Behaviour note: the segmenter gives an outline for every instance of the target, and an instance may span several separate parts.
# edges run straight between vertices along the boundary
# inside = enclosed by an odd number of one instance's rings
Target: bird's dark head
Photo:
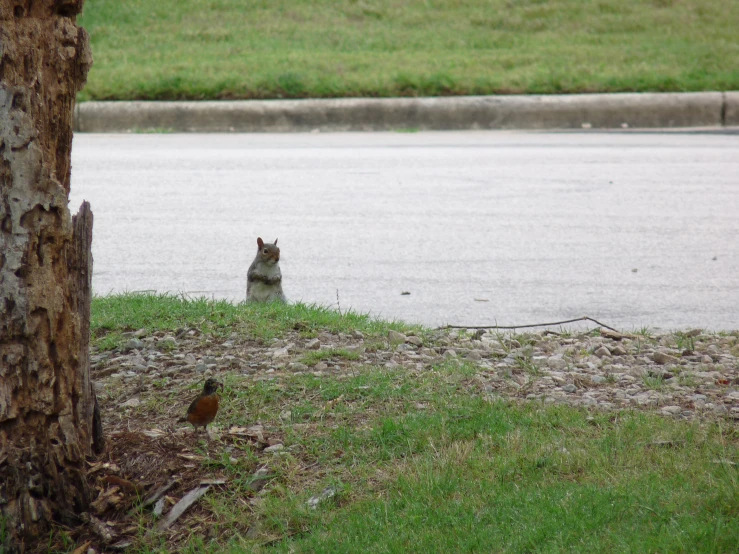
[[[204,393],[208,395],[213,394],[217,392],[219,388],[223,389],[223,384],[218,381],[214,378],[209,378],[205,381],[204,388]]]

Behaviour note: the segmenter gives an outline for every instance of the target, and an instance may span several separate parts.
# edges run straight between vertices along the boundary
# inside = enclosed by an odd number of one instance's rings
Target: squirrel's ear
[[[257,242],[259,250],[260,249],[262,249],[264,245],[264,243],[261,237],[258,237]]]
[[[278,245],[277,244],[278,239],[275,239],[274,244],[274,245]]]

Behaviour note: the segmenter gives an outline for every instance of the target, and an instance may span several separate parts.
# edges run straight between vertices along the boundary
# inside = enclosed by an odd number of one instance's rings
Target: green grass
[[[723,0],[528,0],[509,2],[505,0],[411,0],[407,1],[349,0],[319,3],[302,0],[126,0],[87,0],[80,22],[89,32],[95,61],[80,99],[199,99],[449,95],[505,93],[571,93],[601,91],[682,91],[739,89],[739,39],[736,30],[739,19],[739,3]]]
[[[346,332],[357,330],[373,335],[386,334],[389,329],[408,331],[417,327],[397,322],[384,322],[352,311],[340,313],[325,307],[302,304],[285,304],[275,303],[264,305],[242,303],[236,305],[229,302],[164,294],[133,293],[93,298],[91,313],[91,334],[94,345],[104,349],[115,347],[123,341],[122,333],[139,330],[175,332],[192,328],[221,336],[236,332],[256,339],[267,340],[284,335],[287,331],[296,330],[307,336],[313,336],[317,331]]]
[[[342,349],[330,348],[332,349],[328,349],[317,351],[307,352],[303,358],[302,362],[309,366],[312,366],[323,360],[329,360],[337,358],[349,360],[358,360],[360,356],[357,352],[352,352]]]
[[[225,474],[229,484],[202,499],[213,516],[210,538],[192,535],[185,545],[169,546],[166,541],[143,537],[150,522],[142,516],[142,545],[130,552],[243,553],[442,552],[732,552],[739,541],[739,431],[732,424],[688,422],[632,411],[608,413],[530,402],[494,401],[482,394],[475,376],[481,370],[474,364],[452,360],[420,372],[363,365],[341,375],[286,374],[268,381],[238,374],[226,374],[219,418],[221,429],[260,422],[286,444],[279,455],[260,454],[250,442],[234,442],[228,455],[215,444],[202,443],[207,467]],[[95,298],[91,309],[94,334],[142,328],[171,330],[192,325],[227,335],[231,325],[255,336],[277,336],[291,329],[349,331],[352,327],[370,335],[398,326],[312,306],[237,305],[167,296],[131,295]],[[270,482],[258,496],[248,488],[256,467],[269,466]],[[306,502],[329,487],[335,494],[311,510]],[[307,356],[353,358],[352,353],[336,350]],[[162,386],[161,395],[176,394],[169,386]]]
[[[242,413],[281,426],[289,453],[270,463],[276,473],[275,485],[254,514],[245,515],[233,510],[232,501],[245,492],[235,489],[212,501],[214,510],[231,514],[222,523],[226,528],[258,520],[262,536],[256,542],[237,536],[226,543],[197,544],[201,552],[657,552],[729,552],[739,542],[739,469],[727,462],[739,462],[739,435],[735,428],[680,422],[644,413],[599,414],[561,406],[491,402],[471,392],[469,373],[446,366],[420,375],[372,367],[340,381],[304,375],[291,378],[281,384],[261,382],[246,388],[234,381],[229,384],[228,416],[238,423]],[[311,511],[306,500],[332,486],[337,495]],[[225,470],[243,481],[251,471],[224,466]],[[314,478],[307,479],[298,468],[316,467]]]

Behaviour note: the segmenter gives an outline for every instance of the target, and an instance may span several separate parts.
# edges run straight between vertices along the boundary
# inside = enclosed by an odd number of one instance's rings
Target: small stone
[[[600,358],[602,358],[610,355],[611,354],[607,347],[606,347],[602,345],[594,351],[594,354]]]
[[[422,339],[416,336],[408,336],[406,340],[406,342],[415,346],[420,347],[424,344],[423,343]]]
[[[307,350],[316,350],[320,349],[321,345],[321,341],[317,338],[313,338],[308,341],[305,346]]]
[[[455,358],[457,355],[456,351],[452,349],[448,349],[444,352],[443,356],[448,359],[451,358]]]
[[[661,411],[666,414],[672,415],[676,415],[680,413],[682,411],[681,407],[672,405],[674,406],[666,406],[661,408]]]
[[[315,370],[319,371],[323,371],[328,369],[328,365],[324,362],[318,362],[314,367]]]
[[[393,330],[389,330],[388,333],[388,339],[393,343],[402,343],[406,342],[407,338],[406,335],[403,334]]]
[[[576,385],[570,383],[561,388],[564,392],[571,393],[575,393],[578,389]]]
[[[657,363],[662,365],[669,364],[674,364],[678,362],[678,358],[676,357],[661,351],[656,351],[652,356],[653,361]]]
[[[563,374],[557,373],[551,373],[549,377],[551,378],[554,383],[560,386],[566,384],[566,380]]]
[[[706,364],[711,364],[713,363],[713,359],[709,356],[707,355],[703,355],[701,359],[701,363]]]
[[[590,378],[591,382],[595,384],[602,384],[606,382],[607,380],[604,376],[598,375],[592,375]]]
[[[134,397],[119,405],[122,408],[131,408],[138,407],[141,403],[140,399],[136,397]]]
[[[716,404],[714,407],[714,413],[721,415],[725,415],[729,413],[727,407],[722,404]]]
[[[168,335],[159,340],[156,346],[160,349],[170,350],[177,347],[177,342],[173,335]]]
[[[627,350],[622,346],[620,345],[616,345],[611,351],[611,353],[615,356],[623,356],[628,354]]]
[[[199,373],[204,373],[207,369],[207,365],[203,363],[196,364],[194,370]]]
[[[292,371],[296,371],[294,372],[303,371],[308,371],[309,367],[305,364],[299,362],[289,363],[288,368]]]
[[[316,509],[321,502],[331,498],[336,495],[337,490],[333,487],[328,487],[322,491],[320,495],[311,497],[307,502],[307,505],[312,509]]]
[[[148,333],[148,331],[144,328],[142,328],[133,333],[133,337],[137,338],[141,338],[147,335]]]
[[[139,340],[134,338],[126,342],[123,349],[126,352],[133,350],[140,350],[144,348],[144,343]]]
[[[467,354],[466,358],[470,360],[477,361],[478,361],[482,360],[482,356],[480,352],[477,350],[472,350]]]
[[[567,363],[562,357],[558,356],[553,356],[547,359],[547,363],[548,367],[554,370],[563,370],[567,368]]]
[[[273,351],[271,356],[273,359],[285,357],[289,356],[289,351],[287,347],[282,347],[284,348],[279,348]]]
[[[358,330],[354,330],[351,334],[353,338],[358,339],[362,339],[364,338],[364,334],[360,331]]]
[[[273,445],[266,448],[264,450],[265,453],[272,453],[277,452],[283,449],[284,449],[284,445],[279,443],[274,445]]]

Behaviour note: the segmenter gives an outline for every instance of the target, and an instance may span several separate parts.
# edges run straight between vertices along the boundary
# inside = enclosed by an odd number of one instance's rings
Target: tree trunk
[[[83,0],[0,0],[0,308],[2,315],[0,322],[0,551],[23,552],[30,541],[43,535],[53,520],[73,525],[90,500],[85,474],[85,457],[92,452],[94,394],[89,382],[88,364],[91,215],[84,205],[74,225],[68,208],[73,105],[92,62],[86,32],[77,26],[75,18],[82,8]],[[74,226],[82,228],[75,237]]]

